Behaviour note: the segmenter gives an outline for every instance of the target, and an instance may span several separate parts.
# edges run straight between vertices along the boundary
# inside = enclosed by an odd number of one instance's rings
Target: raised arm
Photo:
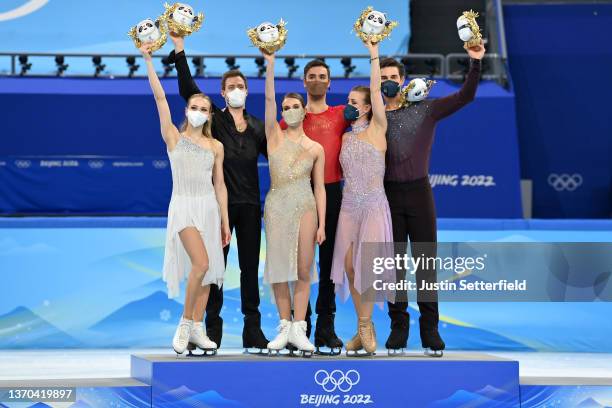
[[[277,120],[277,109],[275,89],[274,79],[275,55],[266,53],[267,52],[261,51],[267,63],[266,69],[265,90],[265,132],[268,145],[275,145],[281,133],[281,129]]]
[[[187,102],[192,95],[202,93],[192,77],[184,49],[184,38],[178,36],[173,33],[170,33],[170,37],[173,43],[175,48],[168,56],[170,63],[174,63],[176,68],[180,94]],[[213,111],[218,109],[213,103]]]
[[[224,150],[223,146],[219,141],[213,140],[215,147],[214,146],[215,154],[215,161],[213,167],[213,181],[215,193],[220,210],[221,220],[221,225],[222,243],[224,247],[229,244],[231,237],[231,232],[229,227],[228,208],[228,195],[226,185],[224,179],[223,166],[224,154]]]
[[[156,103],[159,116],[161,133],[164,140],[169,149],[172,150],[179,138],[179,132],[172,122],[170,110],[164,90],[154,68],[150,51],[151,45],[149,44],[143,44],[140,50],[146,63],[148,79],[155,98]]]
[[[483,44],[481,41],[481,45],[467,49],[468,54],[470,57],[470,68],[464,84],[460,90],[448,96],[437,99],[432,102],[431,115],[435,120],[441,120],[451,115],[474,100],[480,79],[481,69],[481,60],[486,52]]]
[[[371,124],[376,127],[376,131],[373,136],[379,139],[385,140],[385,134],[387,127],[387,122],[384,102],[381,91],[381,77],[379,55],[379,43],[372,44],[371,41],[365,44],[370,53],[371,72],[370,79],[370,87],[372,110],[373,114]]]

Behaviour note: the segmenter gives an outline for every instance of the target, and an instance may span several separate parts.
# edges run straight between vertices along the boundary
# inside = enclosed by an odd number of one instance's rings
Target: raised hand
[[[470,57],[471,58],[475,59],[480,60],[483,58],[486,51],[484,45],[483,41],[481,40],[480,44],[473,47],[467,48],[466,49],[467,52]]]
[[[373,55],[378,56],[379,44],[378,42],[374,43],[372,42],[371,38],[364,42],[365,47],[368,49],[368,50],[371,56]]]
[[[152,56],[151,58],[152,53],[151,48],[152,48],[152,44],[153,43],[149,42],[141,45],[139,49],[145,61],[152,61]]]
[[[263,49],[260,48],[260,51],[267,63],[275,60],[275,54],[273,53],[269,53]]]
[[[175,47],[175,50],[178,50],[178,52],[184,50],[184,37],[179,36],[175,33],[170,31],[169,35]]]

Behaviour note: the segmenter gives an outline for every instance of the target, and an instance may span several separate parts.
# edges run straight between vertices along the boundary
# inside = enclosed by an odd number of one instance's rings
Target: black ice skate
[[[443,357],[443,351],[445,348],[445,344],[439,334],[437,328],[427,329],[421,328],[420,333],[421,340],[422,346],[425,350],[425,355],[433,357]]]
[[[330,315],[328,316],[319,316],[316,323],[315,334],[315,354],[332,356],[339,355],[342,350],[343,344],[342,340],[337,337],[334,326],[334,315]]]
[[[245,354],[254,354],[259,355],[268,353],[268,345],[269,341],[262,332],[259,322],[251,324],[245,322],[245,325],[242,334],[242,338],[244,350]]]
[[[389,336],[385,344],[389,356],[400,356],[405,354],[405,350],[407,347],[407,343],[409,331],[409,327],[408,322],[404,320],[405,321],[392,321],[391,326],[391,331]]]

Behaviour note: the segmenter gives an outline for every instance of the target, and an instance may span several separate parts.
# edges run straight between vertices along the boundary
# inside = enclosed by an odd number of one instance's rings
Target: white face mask
[[[286,123],[290,127],[297,127],[301,123],[304,118],[305,113],[303,108],[293,108],[286,110],[282,112],[282,116]]]
[[[199,111],[188,110],[187,114],[187,118],[189,123],[192,127],[197,128],[204,125],[208,120],[208,114],[203,113]]]
[[[233,108],[239,108],[244,106],[247,94],[243,89],[236,88],[226,94],[226,100],[229,106]]]

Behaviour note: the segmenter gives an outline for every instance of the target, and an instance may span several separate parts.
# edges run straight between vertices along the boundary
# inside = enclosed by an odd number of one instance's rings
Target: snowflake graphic
[[[171,317],[171,312],[167,309],[163,309],[160,313],[159,315],[161,320],[165,322],[169,321]]]

